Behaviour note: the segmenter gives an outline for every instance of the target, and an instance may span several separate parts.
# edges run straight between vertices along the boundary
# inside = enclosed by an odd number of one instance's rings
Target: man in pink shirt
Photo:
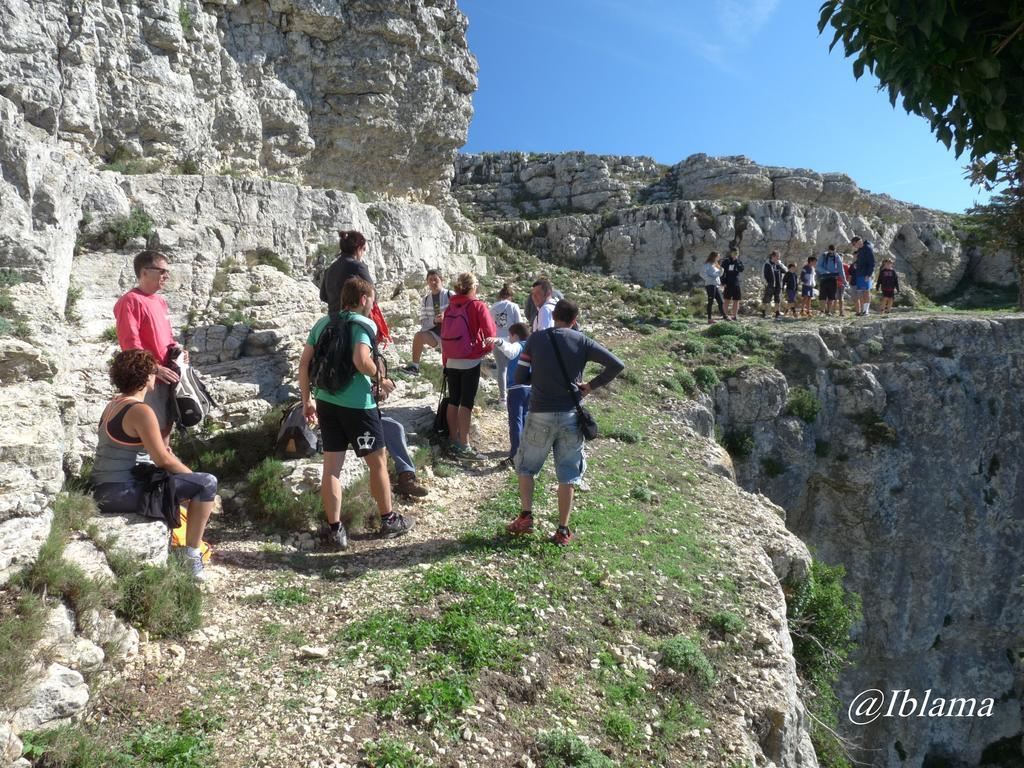
[[[169,412],[171,388],[178,380],[178,375],[167,366],[169,348],[178,346],[172,331],[167,303],[158,293],[165,287],[169,276],[168,262],[165,256],[157,251],[145,250],[135,256],[133,264],[138,284],[115,303],[114,313],[119,344],[122,350],[141,349],[152,353],[158,362],[156,387],[146,395],[145,401],[153,410],[157,417],[163,436],[169,437],[172,422]]]

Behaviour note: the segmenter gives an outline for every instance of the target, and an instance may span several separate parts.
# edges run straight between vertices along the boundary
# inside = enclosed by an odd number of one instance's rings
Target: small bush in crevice
[[[138,208],[133,208],[128,217],[119,217],[110,222],[108,231],[117,248],[122,248],[131,240],[136,237],[141,237],[148,240],[154,230],[154,223],[151,217],[144,211]]]
[[[734,430],[724,433],[721,439],[721,444],[732,457],[741,459],[749,457],[753,453],[755,446],[753,435],[749,430]]]
[[[742,632],[746,628],[746,624],[742,617],[735,613],[728,611],[720,611],[715,613],[708,619],[708,623],[715,629],[725,635],[736,635]]]
[[[287,471],[281,461],[273,458],[266,458],[247,475],[248,515],[257,523],[273,528],[289,530],[308,530],[320,518],[320,504],[319,497],[309,491],[297,496],[281,482]]]
[[[763,472],[771,479],[783,474],[786,470],[786,465],[779,459],[772,456],[767,456],[761,459],[761,467]]]
[[[839,766],[848,765],[842,747],[833,734],[837,725],[840,703],[833,689],[850,653],[856,646],[849,636],[853,626],[862,617],[859,595],[845,590],[842,583],[846,571],[842,565],[831,567],[815,559],[807,579],[795,588],[787,603],[787,615],[798,672],[814,693],[807,705],[817,721],[812,727],[812,740],[823,765]]]
[[[291,275],[291,266],[281,256],[271,249],[265,248],[259,248],[254,251],[247,253],[245,257],[248,266],[264,265],[272,267],[286,275]]]
[[[706,393],[712,392],[718,385],[720,381],[718,375],[713,367],[709,366],[698,366],[693,372],[694,379],[698,387]]]
[[[120,579],[120,597],[116,611],[134,625],[148,630],[154,637],[180,637],[201,626],[202,592],[192,576],[190,567],[172,556],[165,566],[140,566],[116,557],[110,563]]]
[[[816,440],[815,445],[815,455],[819,458],[825,458],[829,456],[831,448],[830,442],[821,440]]]
[[[705,686],[710,686],[714,681],[716,672],[697,642],[684,635],[678,635],[662,643],[661,650],[661,664],[679,673],[692,675]]]
[[[808,389],[800,388],[794,388],[790,393],[786,408],[786,413],[797,417],[808,423],[814,422],[821,408],[821,404],[815,394]]]

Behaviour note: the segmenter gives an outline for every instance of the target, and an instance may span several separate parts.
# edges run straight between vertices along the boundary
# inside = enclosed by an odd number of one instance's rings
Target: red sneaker
[[[514,534],[532,534],[534,531],[534,524],[532,515],[524,515],[522,514],[506,526],[507,533]]]
[[[558,546],[566,546],[573,540],[573,535],[567,527],[559,526],[554,535],[552,536],[551,541]]]

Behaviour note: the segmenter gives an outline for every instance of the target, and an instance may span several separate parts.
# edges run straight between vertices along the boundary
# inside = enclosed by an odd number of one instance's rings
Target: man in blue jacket
[[[850,242],[854,250],[855,263],[854,267],[856,276],[854,287],[859,307],[859,314],[865,316],[869,315],[871,284],[875,266],[875,258],[871,243],[856,235]]]

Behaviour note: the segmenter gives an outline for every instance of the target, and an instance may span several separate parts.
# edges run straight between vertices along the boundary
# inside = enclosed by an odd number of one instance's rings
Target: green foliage
[[[720,441],[722,445],[733,458],[743,459],[749,456],[753,453],[755,446],[754,438],[750,430],[733,430],[724,433]]]
[[[188,34],[192,27],[192,19],[190,11],[184,2],[179,5],[178,16],[183,32],[183,33]]]
[[[157,766],[168,768],[209,768],[217,763],[210,732],[224,727],[222,719],[203,715],[187,709],[182,711],[175,726],[159,723],[138,729],[127,736],[121,744],[112,746],[79,725],[64,725],[51,730],[22,734],[24,756],[40,768],[125,768]]]
[[[362,746],[364,763],[371,768],[418,768],[426,764],[421,757],[406,745],[395,739],[383,737],[375,741],[367,741]]]
[[[728,635],[736,635],[742,632],[746,627],[745,621],[738,614],[728,611],[719,611],[711,615],[708,620],[709,624],[723,634]]]
[[[8,614],[0,613],[0,701],[13,702],[21,686],[25,681],[33,648],[41,636],[45,621],[45,612],[42,599],[32,594],[23,594],[17,601],[12,612]]]
[[[186,462],[197,465],[196,471],[210,472],[222,480],[243,478],[248,471],[270,455],[273,451],[282,411],[276,408],[266,414],[259,424],[236,430],[211,430],[208,426],[198,433],[176,434],[172,436],[172,445],[177,455],[185,457]]]
[[[154,223],[151,217],[141,208],[133,208],[128,216],[113,219],[108,226],[108,232],[117,248],[122,248],[131,240],[136,237],[141,237],[148,240],[154,232]]]
[[[717,387],[720,382],[719,378],[714,368],[710,366],[702,365],[694,369],[693,373],[696,384],[703,391],[707,393],[711,392]]]
[[[851,627],[862,618],[859,595],[845,590],[842,583],[846,571],[841,565],[831,567],[815,559],[807,579],[795,589],[787,603],[787,615],[798,671],[814,692],[809,708],[822,725],[816,723],[812,728],[812,741],[823,765],[838,766],[848,765],[841,747],[829,729],[835,730],[840,703],[833,689],[848,656],[856,645],[850,638]]]
[[[830,442],[821,440],[816,440],[815,445],[815,455],[819,458],[826,458],[830,453]]]
[[[179,164],[177,168],[177,172],[182,175],[200,175],[201,169],[198,161],[192,157],[185,157]]]
[[[770,478],[774,478],[783,474],[786,470],[786,466],[779,458],[768,456],[761,459],[761,467],[763,472]]]
[[[816,395],[808,389],[802,388],[795,388],[790,391],[786,409],[786,413],[797,417],[808,423],[813,423],[821,409],[821,404]]]
[[[116,326],[110,326],[105,328],[101,335],[102,340],[109,343],[118,343],[118,335]]]
[[[609,736],[621,744],[628,747],[636,747],[641,741],[641,729],[635,720],[625,712],[617,710],[613,710],[606,713],[603,720],[604,729]]]
[[[114,558],[111,563],[119,577],[121,594],[117,609],[119,613],[134,625],[146,629],[155,637],[182,637],[201,625],[202,593],[187,564],[172,557],[165,566],[137,566]]]
[[[289,586],[275,587],[259,597],[259,602],[288,607],[308,604],[312,602],[312,598],[304,587]]]
[[[282,481],[287,471],[282,462],[271,457],[267,457],[247,475],[247,497],[249,502],[247,509],[248,516],[259,524],[273,528],[289,530],[308,530],[320,517],[320,502],[318,497],[309,491],[296,496]]]
[[[842,40],[845,55],[853,58],[853,75],[859,79],[867,68],[888,91],[893,107],[901,97],[903,109],[928,119],[934,134],[948,147],[953,146],[958,157],[969,147],[972,158],[979,159],[993,153],[1008,153],[1020,140],[1024,117],[1024,78],[1018,77],[1024,57],[1024,37],[1021,33],[1022,4],[1000,0],[979,0],[970,4],[951,4],[945,0],[930,0],[910,6],[898,0],[827,0],[822,4],[818,28],[820,33],[830,24],[836,31],[829,50]]]
[[[286,275],[291,275],[291,266],[281,256],[271,249],[265,248],[260,248],[246,254],[246,261],[248,266],[263,265],[271,266]]]
[[[972,166],[971,176],[974,183],[993,193],[988,203],[971,208],[961,223],[971,231],[977,243],[989,249],[1006,249],[1011,253],[1018,278],[1017,308],[1024,311],[1024,150],[1017,146],[1012,151],[998,156],[993,160],[983,165],[978,161]]]
[[[577,735],[564,731],[551,731],[539,734],[536,745],[540,760],[540,765],[544,768],[615,768],[615,763],[597,750],[584,744]]]
[[[684,635],[678,635],[662,643],[661,650],[661,664],[677,672],[693,676],[705,686],[710,686],[715,680],[715,670],[696,641]]]
[[[65,305],[65,317],[68,322],[76,324],[82,319],[77,311],[77,304],[83,295],[83,291],[82,287],[71,283],[68,288]]]

